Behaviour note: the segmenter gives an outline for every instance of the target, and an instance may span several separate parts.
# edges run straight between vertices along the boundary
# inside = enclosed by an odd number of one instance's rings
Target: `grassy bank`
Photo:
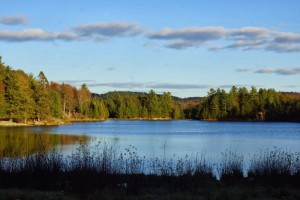
[[[77,149],[67,156],[55,149],[49,153],[45,151],[45,144],[41,144],[40,149],[33,155],[19,155],[16,151],[12,157],[6,157],[0,153],[0,197],[10,198],[13,192],[20,196],[11,199],[27,199],[34,193],[42,198],[47,192],[49,199],[130,199],[134,198],[139,199],[279,199],[283,198],[290,199],[300,199],[300,154],[275,148],[253,156],[248,169],[244,169],[244,157],[230,150],[223,151],[222,158],[218,163],[211,163],[204,154],[193,158],[186,157],[173,160],[140,157],[135,147],[130,146],[122,152],[113,146],[100,142],[92,147],[88,144],[80,144]]]

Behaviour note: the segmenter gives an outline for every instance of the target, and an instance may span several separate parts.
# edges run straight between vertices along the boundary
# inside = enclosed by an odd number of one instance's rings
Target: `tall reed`
[[[249,169],[245,169],[244,157],[231,150],[227,150],[221,154],[220,162],[214,163],[208,160],[205,153],[194,156],[186,156],[182,158],[174,157],[170,159],[153,157],[149,159],[138,155],[138,149],[131,145],[122,152],[118,146],[100,141],[80,142],[74,151],[65,156],[59,149],[55,148],[50,151],[48,145],[41,141],[36,151],[32,154],[28,153],[25,155],[23,149],[18,152],[14,150],[14,154],[10,154],[12,152],[6,152],[7,154],[0,153],[0,187],[13,187],[76,191],[80,191],[87,192],[96,188],[124,188],[131,191],[137,191],[142,187],[147,187],[163,185],[167,185],[177,188],[187,190],[191,188],[204,187],[208,182],[212,183],[218,181],[223,184],[235,184],[243,182],[255,183],[280,184],[299,186],[300,176],[300,153],[294,153],[277,148],[265,151],[253,156],[251,160]],[[10,157],[4,155],[12,155]]]

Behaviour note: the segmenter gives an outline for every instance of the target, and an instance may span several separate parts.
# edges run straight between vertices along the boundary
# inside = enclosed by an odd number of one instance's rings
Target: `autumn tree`
[[[91,99],[91,93],[87,87],[87,85],[86,84],[82,84],[81,88],[77,90],[77,94],[78,110],[79,112],[86,115],[89,111],[89,107]]]
[[[52,100],[51,94],[51,90],[49,82],[44,73],[41,71],[38,76],[36,81],[37,82],[33,84],[34,95],[36,104],[35,108],[36,112],[36,117],[38,121],[43,120],[47,118],[51,115],[51,104],[52,106],[54,102]]]
[[[63,83],[61,86],[61,91],[60,89],[62,100],[63,114],[69,116],[67,117],[71,117],[72,112],[76,111],[75,110],[76,100],[75,96],[76,92],[76,88],[68,84]]]

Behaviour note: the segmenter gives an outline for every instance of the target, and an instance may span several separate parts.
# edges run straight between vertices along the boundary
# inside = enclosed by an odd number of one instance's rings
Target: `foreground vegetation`
[[[8,157],[0,154],[0,197],[29,199],[30,195],[36,194],[39,198],[58,199],[130,199],[134,198],[141,199],[248,199],[300,199],[300,154],[275,148],[254,155],[250,162],[250,167],[246,168],[243,157],[235,152],[227,150],[223,153],[221,160],[216,163],[209,161],[204,154],[194,157],[179,158],[175,160],[162,158],[147,158],[139,156],[135,147],[130,146],[122,152],[115,146],[100,142],[96,144],[86,143],[80,143],[77,149],[68,155],[63,155],[59,150],[47,151],[45,147],[46,143],[38,143],[38,150],[33,154],[24,154],[20,147],[21,156],[16,151]]]

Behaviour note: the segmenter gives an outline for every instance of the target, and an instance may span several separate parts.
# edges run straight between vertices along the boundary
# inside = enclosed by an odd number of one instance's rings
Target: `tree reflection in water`
[[[33,133],[35,132],[30,133],[23,127],[8,127],[4,128],[1,128],[0,133],[0,157],[19,157],[31,155],[35,153],[47,153],[52,150],[59,147],[62,149],[68,146],[71,146],[78,143],[86,144],[90,139],[90,137],[85,135],[69,135],[61,134],[39,133]]]

